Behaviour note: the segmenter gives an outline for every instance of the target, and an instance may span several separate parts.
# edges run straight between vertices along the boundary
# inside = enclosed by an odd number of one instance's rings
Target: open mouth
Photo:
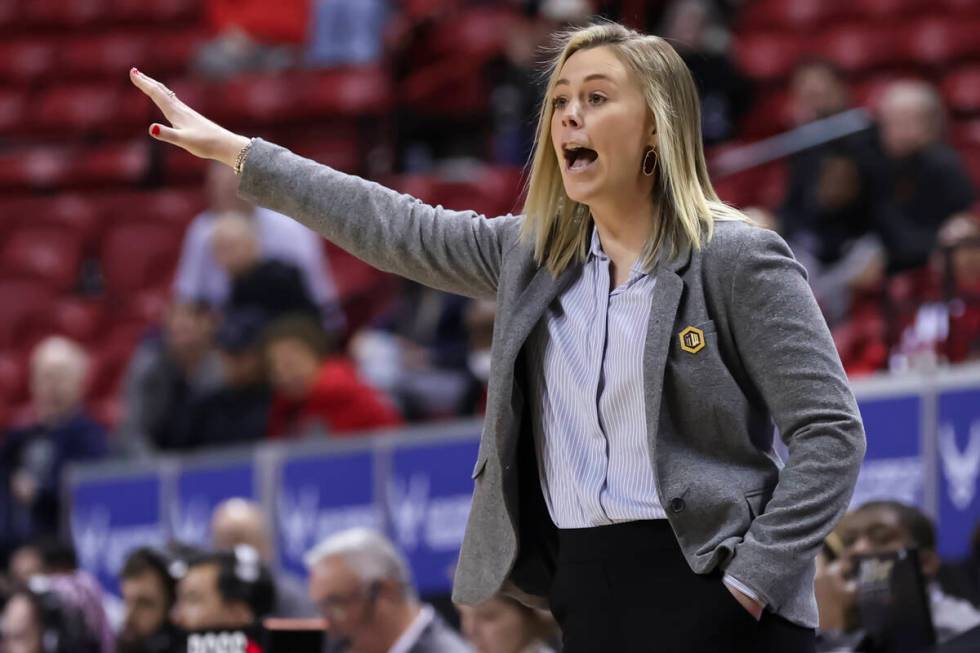
[[[597,160],[598,155],[596,151],[586,147],[574,145],[568,145],[564,147],[564,156],[566,163],[566,169],[575,172],[587,169]]]

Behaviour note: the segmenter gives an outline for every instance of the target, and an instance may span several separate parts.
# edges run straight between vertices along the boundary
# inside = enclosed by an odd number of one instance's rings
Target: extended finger
[[[166,118],[172,123],[176,113],[176,109],[179,102],[173,92],[161,83],[139,72],[136,68],[132,68],[130,72],[130,76],[132,83],[149,97],[163,113]]]
[[[149,132],[155,139],[183,147],[180,142],[180,137],[176,129],[157,123],[153,123],[149,128]]]

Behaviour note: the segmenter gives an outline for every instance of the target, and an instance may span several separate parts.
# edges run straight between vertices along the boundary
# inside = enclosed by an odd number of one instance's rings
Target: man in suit
[[[471,650],[439,616],[431,606],[420,602],[412,584],[407,564],[388,539],[373,530],[356,528],[333,535],[322,542],[306,557],[310,571],[310,596],[326,620],[328,636],[328,650],[332,652],[355,650],[361,653],[460,653]]]

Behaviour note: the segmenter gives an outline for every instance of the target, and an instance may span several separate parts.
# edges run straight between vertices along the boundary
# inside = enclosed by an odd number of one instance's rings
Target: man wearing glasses
[[[306,562],[310,569],[310,596],[325,619],[331,653],[353,650],[363,653],[461,653],[470,651],[469,647],[439,616],[431,606],[420,602],[412,584],[407,564],[388,539],[376,532],[366,529],[351,529],[332,536],[321,543],[307,556]]]

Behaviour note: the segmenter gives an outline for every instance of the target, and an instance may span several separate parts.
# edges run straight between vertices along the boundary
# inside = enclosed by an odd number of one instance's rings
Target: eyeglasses
[[[317,606],[324,617],[328,620],[342,620],[346,618],[353,604],[363,599],[365,595],[365,591],[361,588],[351,592],[340,594],[329,594],[318,601]]]

